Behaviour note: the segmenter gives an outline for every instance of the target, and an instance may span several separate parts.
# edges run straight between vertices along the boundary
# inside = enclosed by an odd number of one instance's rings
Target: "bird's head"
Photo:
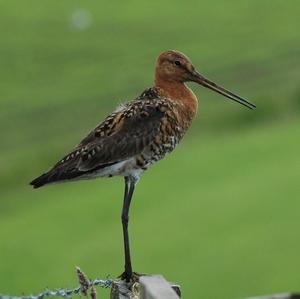
[[[188,57],[181,52],[172,50],[168,50],[160,54],[157,59],[156,66],[156,79],[161,80],[165,82],[177,82],[181,83],[188,82],[195,82],[218,93],[247,107],[251,109],[257,108],[255,105],[229,91],[206,78],[197,71]]]
[[[177,51],[170,50],[164,52],[160,54],[157,60],[156,67],[156,75],[162,78],[167,81],[177,81],[182,82],[191,81],[191,75],[194,70],[192,63],[188,57],[181,53]]]

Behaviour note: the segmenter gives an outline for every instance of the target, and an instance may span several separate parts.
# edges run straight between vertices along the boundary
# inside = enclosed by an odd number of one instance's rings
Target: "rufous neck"
[[[155,86],[160,94],[160,95],[171,99],[177,101],[181,102],[191,110],[192,114],[196,114],[198,106],[198,102],[196,97],[192,90],[186,86],[187,85],[183,82],[174,80],[169,80],[156,75],[155,82]]]
[[[162,74],[161,75],[159,71],[156,71],[155,82],[155,87],[156,87],[162,90],[165,94],[167,96],[171,98],[179,98],[185,97],[189,94],[188,90],[189,90],[187,86],[181,81],[172,79],[167,77],[167,76]]]

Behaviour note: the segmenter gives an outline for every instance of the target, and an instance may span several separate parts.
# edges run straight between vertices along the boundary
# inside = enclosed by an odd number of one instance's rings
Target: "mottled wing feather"
[[[136,101],[127,107],[124,111],[120,111],[115,117],[117,124],[114,124],[114,129],[110,132],[99,137],[94,137],[87,146],[87,150],[82,156],[77,165],[78,169],[81,171],[88,171],[108,163],[114,163],[133,157],[139,153],[154,140],[156,134],[158,134],[162,119],[165,113],[158,108],[154,100],[145,102],[141,101]]]
[[[153,141],[158,132],[167,109],[167,102],[158,97],[157,93],[152,89],[147,89],[142,95],[111,114],[100,124],[85,137],[72,151],[56,164],[54,168],[67,172],[73,172],[76,170],[80,172],[87,172],[91,170],[104,167],[118,162],[134,156],[139,153],[148,145]]]
[[[73,179],[94,171],[114,164],[127,159],[140,153],[153,141],[161,131],[161,127],[168,109],[168,101],[159,97],[154,89],[147,89],[141,96],[127,104],[110,115],[99,125],[93,130],[67,155],[57,163],[51,170],[32,181],[31,184],[36,188],[52,182]]]
[[[76,148],[82,148],[90,143],[94,142],[95,137],[105,137],[113,135],[117,133],[122,127],[122,120],[131,116],[133,116],[132,111],[133,113],[135,109],[142,108],[142,105],[148,105],[151,103],[148,101],[152,101],[152,105],[154,100],[158,98],[158,94],[155,88],[149,88],[144,91],[139,97],[132,101],[124,105],[122,105],[114,112],[107,116],[103,122],[101,123],[93,130],[80,142]]]

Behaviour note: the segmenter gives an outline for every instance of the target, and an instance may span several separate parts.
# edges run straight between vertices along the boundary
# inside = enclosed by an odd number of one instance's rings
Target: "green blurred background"
[[[0,91],[0,127],[1,133],[0,156],[0,293],[19,294],[35,293],[44,288],[69,287],[77,285],[74,268],[77,264],[91,277],[115,277],[123,271],[123,253],[120,217],[124,181],[120,178],[87,181],[50,186],[39,190],[30,189],[28,182],[55,163],[89,131],[120,103],[133,98],[152,85],[154,64],[157,54],[167,49],[177,49],[187,54],[203,74],[257,104],[257,111],[251,111],[199,86],[190,84],[200,100],[199,114],[190,131],[174,153],[150,169],[140,181],[132,204],[130,228],[134,269],[139,272],[163,274],[166,278],[181,284],[185,298],[239,298],[267,293],[300,290],[299,278],[300,256],[300,186],[299,182],[300,124],[300,2],[290,0],[208,1],[117,1],[110,3],[102,1],[48,0],[1,0],[0,5]],[[108,291],[99,291],[103,298],[108,298]]]

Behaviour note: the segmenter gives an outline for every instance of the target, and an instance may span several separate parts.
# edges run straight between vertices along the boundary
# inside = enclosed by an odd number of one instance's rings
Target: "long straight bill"
[[[229,91],[206,78],[201,75],[197,72],[196,77],[197,78],[195,81],[200,84],[226,97],[243,105],[250,109],[254,109],[257,107],[256,106],[245,99]]]

